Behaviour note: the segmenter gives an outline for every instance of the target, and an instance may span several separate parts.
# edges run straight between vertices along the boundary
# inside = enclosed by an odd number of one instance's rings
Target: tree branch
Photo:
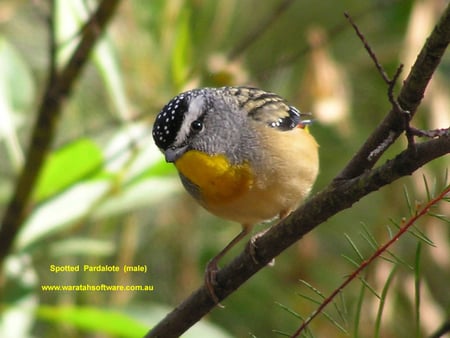
[[[449,4],[419,54],[407,78],[404,82],[397,100],[403,111],[408,111],[412,119],[424,95],[425,90],[445,51],[450,41],[450,4]],[[388,147],[397,139],[404,130],[405,124],[405,117],[400,114],[394,106],[391,110],[344,169],[337,177],[337,179],[346,179],[355,177],[374,166],[377,161]]]
[[[238,288],[247,280],[266,265],[275,257],[317,226],[339,212],[350,207],[366,195],[383,187],[404,176],[409,175],[425,164],[450,152],[450,138],[448,129],[437,138],[409,147],[392,160],[388,161],[378,168],[372,169],[374,165],[382,154],[398,137],[404,129],[404,118],[393,106],[393,108],[342,172],[334,179],[330,185],[314,196],[288,217],[261,236],[255,242],[258,264],[252,258],[247,249],[217,273],[217,286],[215,292],[219,300],[223,300]],[[413,116],[423,97],[424,92],[445,51],[450,39],[450,4],[424,46],[402,87],[398,100],[402,108]],[[150,338],[162,337],[167,338],[179,336],[215,307],[206,287],[202,286],[157,324],[145,337]]]
[[[119,0],[103,0],[88,21],[81,33],[81,39],[71,58],[59,74],[54,74],[54,65],[50,65],[50,74],[44,95],[39,108],[36,122],[33,129],[24,166],[20,174],[12,196],[4,214],[0,230],[0,269],[14,242],[16,236],[29,211],[33,189],[34,189],[45,159],[50,149],[56,130],[57,122],[61,114],[64,101],[73,89],[75,83],[88,59],[89,55],[98,39],[106,27],[116,10]],[[54,46],[50,46],[51,53],[55,53]],[[52,36],[49,41],[54,41]]]

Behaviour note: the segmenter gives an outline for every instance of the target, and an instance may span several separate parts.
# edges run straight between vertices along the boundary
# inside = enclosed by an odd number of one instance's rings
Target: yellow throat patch
[[[224,155],[209,155],[199,151],[193,150],[187,152],[174,163],[181,174],[183,175],[199,188],[202,198],[206,204],[221,204],[229,202],[245,193],[252,186],[253,180],[252,174],[249,165],[246,163],[239,165],[232,165]]]

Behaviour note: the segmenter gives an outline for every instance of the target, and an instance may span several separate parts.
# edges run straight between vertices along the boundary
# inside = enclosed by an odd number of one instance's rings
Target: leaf
[[[175,44],[173,48],[172,63],[171,65],[172,69],[173,82],[174,82],[177,88],[181,88],[185,82],[188,74],[188,69],[190,62],[190,49],[192,45],[191,42],[191,32],[190,13],[186,10],[181,11],[178,21],[177,31]]]
[[[387,298],[387,294],[389,289],[397,270],[398,266],[394,265],[384,285],[381,295],[377,314],[375,322],[375,330],[374,337],[380,337],[381,324],[384,307]]]
[[[110,183],[108,180],[99,180],[97,181],[87,182],[75,185],[57,197],[37,207],[30,216],[21,230],[15,243],[17,250],[24,250],[39,240],[43,239],[44,237],[72,226],[73,222],[80,219],[88,214],[96,203],[109,191]]]
[[[341,257],[343,257],[345,259],[351,264],[355,267],[358,268],[360,265],[361,264],[357,262],[348,256],[344,254],[342,254]]]
[[[0,36],[0,140],[5,139],[5,145],[15,169],[19,169],[23,163],[23,154],[19,140],[17,130],[21,123],[22,118],[30,107],[34,97],[34,84],[32,80],[31,73],[22,59],[20,55],[8,41]]]
[[[105,34],[98,42],[93,51],[93,56],[94,62],[103,80],[111,101],[122,120],[129,117],[131,111],[125,92],[121,72],[117,63],[115,50]],[[58,51],[60,64],[65,63],[73,51],[74,44],[78,39],[78,33],[82,26],[90,15],[88,6],[81,1],[66,1],[60,0],[56,2],[56,33],[60,47]]]
[[[365,287],[367,289],[376,297],[380,299],[380,294],[379,296],[377,292],[364,277],[358,277],[358,278],[362,283]]]
[[[421,262],[422,242],[418,240],[417,245],[415,258],[414,275],[414,282],[415,288],[414,286],[415,295],[414,310],[415,318],[414,323],[415,321],[415,329],[416,337],[421,337],[421,328],[420,330],[421,322],[421,316],[420,312],[421,304],[421,281],[422,275]]]
[[[105,147],[105,167],[108,172],[118,173],[122,176],[122,180],[127,183],[133,183],[141,179],[155,178],[157,176],[173,175],[176,171],[173,165],[168,164],[164,161],[164,157],[156,146],[151,136],[151,130],[148,125],[141,123],[129,123],[117,131]]]
[[[359,258],[361,262],[364,261],[364,257],[356,245],[352,240],[348,234],[344,233],[344,235],[347,240]]]
[[[426,177],[424,174],[422,176],[424,183],[425,188],[427,197],[427,199],[429,202],[432,198],[432,193],[431,193],[427,178]]]
[[[298,280],[309,289],[312,291],[322,299],[322,300],[326,298],[324,294],[319,290],[313,286],[313,285],[302,279]]]
[[[79,139],[61,148],[50,155],[44,166],[40,177],[38,183],[34,198],[38,202],[64,190],[76,182],[86,178],[91,179],[99,174],[103,161],[103,157],[100,148],[92,141],[88,139]]]
[[[123,311],[90,307],[86,306],[71,307],[67,306],[54,306],[44,305],[40,306],[37,312],[37,317],[48,322],[71,325],[81,330],[92,332],[107,334],[117,337],[129,338],[142,337],[148,332],[152,325],[151,323],[156,323],[167,314],[170,308],[163,306],[152,304],[146,304],[145,307],[136,305],[128,307]],[[231,338],[232,336],[219,327],[207,321],[201,321],[182,336],[185,338],[203,337],[226,338]]]
[[[275,302],[276,306],[277,305],[284,310],[298,319],[302,319],[301,315],[297,313],[297,312],[283,304],[278,302]],[[304,296],[300,294],[299,294],[302,298]]]
[[[0,336],[4,338],[27,338],[32,337],[31,331],[34,325],[34,311],[38,304],[38,299],[35,294],[28,293],[26,294],[22,294],[21,297],[7,306],[3,302],[3,306],[0,323]],[[11,293],[11,287],[7,292]]]
[[[324,315],[326,319],[336,326],[338,329],[347,334],[347,330],[340,324],[327,312],[323,310],[320,313]],[[319,296],[321,300],[325,300],[327,298],[326,297],[320,290],[316,288],[312,285],[304,280],[301,279],[300,282],[313,292],[318,296]],[[321,301],[313,298],[304,294],[302,294],[298,293],[299,296],[307,300],[308,300],[314,304],[319,305],[321,304]],[[339,315],[340,316],[342,315],[342,311],[339,309],[338,305],[334,302],[332,302],[335,308]]]
[[[111,101],[114,105],[119,116],[123,120],[129,119],[131,110],[125,91],[123,81],[120,69],[115,58],[115,52],[111,43],[108,39],[104,38],[98,42],[93,54],[95,62],[100,74],[102,77],[109,95]]]
[[[6,99],[6,101],[11,110],[17,112],[25,112],[32,104],[34,96],[34,85],[30,69],[29,69],[21,56],[15,48],[5,39],[0,36],[0,94],[3,95],[2,99]]]
[[[361,226],[363,227],[364,232],[359,234],[368,242],[368,243],[372,248],[372,249],[376,250],[379,246],[379,244],[375,237],[370,231],[367,227],[363,222],[361,222]]]
[[[161,203],[162,200],[175,192],[180,190],[180,183],[174,178],[153,178],[151,179],[141,180],[136,183],[129,186],[125,189],[120,191],[106,200],[93,211],[93,219],[97,219],[122,214],[141,207],[149,207],[153,204]]]
[[[412,205],[410,197],[407,189],[406,186],[403,186],[403,192],[405,200],[406,201],[409,212],[409,215],[414,215],[415,211]]]
[[[80,237],[75,237],[71,236],[70,238],[59,240],[50,244],[49,249],[51,255],[55,257],[71,255],[76,256],[102,257],[111,256],[115,253],[117,249],[112,241],[108,240],[102,240],[90,238]]]
[[[365,283],[361,283],[360,290],[357,300],[357,303],[354,311],[355,313],[354,317],[353,336],[355,337],[359,337],[360,326],[362,314],[362,310],[365,297],[365,292],[367,288]],[[362,280],[365,280],[365,277],[363,277]]]
[[[441,221],[450,225],[450,217],[449,219],[448,215],[442,214],[438,214],[430,211],[429,213],[428,211],[428,215],[432,217],[436,218]]]
[[[148,330],[147,326],[120,312],[108,309],[103,309],[85,306],[76,307],[62,306],[55,306],[41,305],[37,311],[37,317],[43,320],[55,323],[65,324],[69,324],[79,329],[87,331],[108,334],[128,338],[135,338],[144,336]]]

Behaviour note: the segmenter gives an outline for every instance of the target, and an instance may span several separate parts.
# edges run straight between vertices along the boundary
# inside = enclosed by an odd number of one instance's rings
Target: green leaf
[[[367,289],[376,297],[380,299],[381,298],[380,295],[379,296],[377,292],[364,277],[358,277],[358,278]]]
[[[154,304],[144,306],[130,306],[123,310],[104,309],[86,306],[55,306],[43,305],[39,307],[36,314],[37,318],[48,322],[67,325],[71,325],[86,332],[107,334],[113,337],[129,338],[142,337],[147,333],[154,323],[159,322],[171,308]],[[204,337],[227,338],[231,338],[232,336],[219,327],[204,320],[198,323],[182,336],[185,338]]]
[[[421,331],[420,327],[421,319],[420,311],[421,305],[421,274],[422,276],[421,262],[422,242],[418,240],[417,245],[415,259],[414,275],[415,293],[414,311],[415,317],[414,324],[415,322],[415,329],[416,337],[421,337]]]
[[[432,191],[431,193],[430,188],[428,182],[428,181],[425,175],[423,174],[422,176],[424,183],[425,188],[427,197],[427,199],[429,202],[432,198]]]
[[[132,338],[144,336],[148,330],[147,326],[128,316],[116,311],[85,306],[86,307],[62,307],[42,305],[37,309],[37,317],[43,320],[55,323],[65,324],[69,324],[79,329],[90,332],[94,332],[114,335],[118,337]]]
[[[415,214],[415,211],[412,205],[412,203],[407,189],[405,185],[403,188],[403,192],[405,200],[406,201],[409,212],[409,216],[410,214],[411,216]]]
[[[281,303],[276,301],[275,304],[277,305],[284,310],[298,319],[302,319],[301,315],[292,309]],[[300,294],[299,294],[302,298],[304,296]]]
[[[7,103],[11,110],[23,112],[27,110],[32,104],[34,96],[34,85],[31,73],[29,69],[21,56],[13,46],[5,39],[0,36],[0,93],[2,99],[6,100]]]
[[[80,139],[67,145],[50,155],[43,168],[34,197],[36,201],[40,201],[62,191],[78,181],[88,178],[90,179],[98,175],[103,161],[103,157],[100,148],[92,141],[88,139]]]
[[[93,52],[93,58],[96,66],[104,82],[105,87],[116,110],[121,119],[127,118],[131,110],[124,89],[122,77],[116,56],[116,52],[113,46],[105,34],[98,42]],[[64,64],[73,51],[74,44],[78,39],[78,33],[85,21],[90,15],[88,6],[81,1],[64,1],[60,0],[56,2],[56,21],[56,33],[59,44],[58,57],[59,64]]]
[[[104,153],[105,155],[105,170],[109,172],[120,174],[124,184],[133,184],[140,180],[144,180],[158,176],[173,175],[176,171],[175,167],[171,164],[166,163],[163,156],[160,151],[156,146],[151,136],[151,129],[146,123],[129,123],[118,130],[113,136],[105,147]]]
[[[175,44],[173,49],[172,64],[171,63],[173,80],[177,88],[181,88],[185,82],[188,74],[188,69],[190,62],[191,34],[190,27],[192,26],[190,22],[190,16],[188,11],[186,10],[181,12],[179,17],[177,31]]]
[[[50,255],[54,257],[60,257],[69,255],[83,257],[81,256],[98,257],[105,257],[112,256],[117,250],[115,243],[111,240],[101,240],[93,238],[79,237],[71,236],[68,238],[60,240],[50,243],[49,248]]]
[[[356,245],[352,240],[348,234],[344,233],[344,235],[347,240],[359,258],[361,262],[364,261],[364,257]]]
[[[30,71],[21,56],[9,42],[0,36],[0,142],[4,139],[6,149],[15,169],[19,169],[23,163],[23,154],[19,140],[18,133],[18,129],[26,113],[33,102],[34,94],[34,85]]]
[[[94,57],[95,63],[104,82],[111,101],[114,105],[119,117],[123,120],[130,116],[130,111],[132,110],[129,104],[125,91],[121,72],[116,59],[116,54],[112,44],[106,36],[98,42],[98,43],[94,51]]]
[[[140,179],[151,178],[151,177],[160,176],[175,176],[177,175],[177,171],[175,166],[167,163],[164,159],[165,158],[161,157],[161,160],[154,164],[145,171],[142,174],[139,178]]]
[[[372,248],[372,249],[377,250],[379,246],[379,244],[375,237],[370,231],[367,227],[365,223],[361,222],[361,225],[363,229],[363,231],[360,235],[363,237]]]
[[[353,332],[353,337],[359,337],[360,326],[362,314],[362,310],[365,297],[365,292],[367,288],[365,283],[361,283],[360,291],[358,296],[357,299],[357,303],[355,309],[354,321]],[[365,280],[365,276],[360,279]]]
[[[357,262],[348,256],[344,254],[342,254],[341,257],[343,257],[345,259],[351,264],[355,267],[358,268],[360,265],[361,264]]]
[[[92,216],[94,220],[126,213],[141,207],[147,207],[160,203],[163,199],[180,190],[181,186],[177,179],[173,178],[167,178],[139,180],[139,181],[130,185],[125,189],[120,191],[116,194],[112,195],[94,210],[92,212]]]
[[[384,307],[387,298],[387,294],[391,284],[393,280],[397,270],[398,265],[394,265],[384,285],[381,295],[379,305],[375,322],[375,330],[374,337],[380,337],[381,324]]]
[[[28,338],[33,336],[31,333],[35,322],[34,313],[38,305],[38,299],[35,294],[28,292],[22,292],[20,294],[16,294],[17,298],[15,298],[13,302],[2,303],[2,312],[0,318],[0,337]],[[15,283],[15,286],[7,288],[8,298],[12,292],[21,291],[16,289],[17,287],[21,287],[20,283]],[[9,282],[17,282],[17,280]],[[2,299],[4,302],[6,299]],[[26,275],[22,272],[23,275]]]
[[[16,250],[26,250],[49,235],[68,228],[75,222],[89,214],[94,206],[109,192],[111,183],[107,180],[98,180],[94,181],[79,183],[66,190],[57,197],[39,205],[28,218],[21,230],[15,243]]]

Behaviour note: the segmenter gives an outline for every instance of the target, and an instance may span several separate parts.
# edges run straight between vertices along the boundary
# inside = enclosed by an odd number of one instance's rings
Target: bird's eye
[[[196,120],[192,122],[190,128],[192,132],[196,133],[200,132],[203,128],[203,122],[199,120]]]

